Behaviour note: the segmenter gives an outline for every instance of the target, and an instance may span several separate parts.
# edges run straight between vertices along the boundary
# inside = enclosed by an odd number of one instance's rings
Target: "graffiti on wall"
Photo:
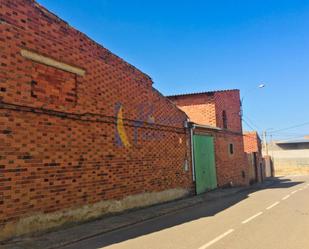
[[[136,106],[135,110],[137,117],[133,122],[133,135],[129,136],[124,123],[125,118],[124,115],[125,110],[124,106],[120,103],[116,103],[115,106],[116,126],[115,133],[115,137],[117,146],[129,148],[133,145],[137,145],[139,141],[151,141],[160,140],[164,138],[164,132],[159,129],[155,128],[155,124],[170,126],[174,124],[178,124],[184,120],[179,117],[168,116],[155,119],[155,108],[153,104],[149,103],[142,103]],[[145,122],[148,128],[144,128]]]
[[[121,103],[117,103],[115,107],[116,115],[116,142],[118,146],[130,147],[131,145],[128,139],[128,136],[125,129],[123,121],[123,107]]]

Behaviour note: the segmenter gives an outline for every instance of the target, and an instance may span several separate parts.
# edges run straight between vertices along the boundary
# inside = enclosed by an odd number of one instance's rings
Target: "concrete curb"
[[[148,207],[129,211],[116,215],[92,221],[56,231],[48,233],[35,237],[23,237],[10,241],[4,245],[0,244],[2,249],[53,249],[63,247],[72,244],[110,232],[121,229],[160,217],[171,213],[178,212],[183,210],[200,204],[206,201],[214,201],[232,195],[248,192],[255,190],[263,189],[275,184],[276,180],[274,179],[270,179],[263,183],[247,187],[224,189],[218,189],[199,196],[192,196],[176,200],[169,202]]]

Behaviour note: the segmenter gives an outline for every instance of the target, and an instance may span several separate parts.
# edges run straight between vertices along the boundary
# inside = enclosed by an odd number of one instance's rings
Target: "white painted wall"
[[[270,144],[268,148],[268,155],[271,156],[274,164],[275,169],[287,167],[309,167],[309,144],[304,144],[287,146],[285,145]],[[263,151],[263,155],[265,155],[265,151]]]

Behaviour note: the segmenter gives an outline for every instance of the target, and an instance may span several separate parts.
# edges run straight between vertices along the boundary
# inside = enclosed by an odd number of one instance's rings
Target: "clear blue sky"
[[[224,0],[218,1],[158,0],[154,1],[130,0],[126,1],[100,0],[76,0],[72,1],[54,0],[38,0],[41,4],[93,39],[152,77],[155,87],[165,95],[223,89],[239,88],[244,95],[244,106],[245,118],[253,127],[257,126],[259,130],[272,128],[276,130],[304,123],[309,121],[309,1],[291,0]],[[278,132],[274,138],[293,138],[309,133],[309,124],[303,126]],[[255,90],[256,86],[262,82],[268,86],[261,90]],[[250,129],[246,123],[244,129]]]

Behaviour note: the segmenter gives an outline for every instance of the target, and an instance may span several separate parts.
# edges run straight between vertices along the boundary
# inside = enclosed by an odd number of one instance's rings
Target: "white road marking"
[[[286,196],[282,198],[282,200],[286,200],[287,199],[291,196],[289,195]]]
[[[249,222],[259,216],[263,214],[263,212],[260,212],[258,213],[243,221],[242,224],[245,224]]]
[[[303,189],[304,188],[300,188],[299,190],[298,188],[298,191],[302,191]]]
[[[226,232],[220,235],[211,241],[204,245],[199,248],[200,249],[205,249],[209,247],[225,237],[235,231],[233,230],[235,229],[231,229]]]
[[[280,201],[276,202],[265,209],[269,210],[274,207],[278,205],[280,202],[278,202]]]
[[[297,190],[294,191],[290,193],[293,194],[294,194],[299,191]]]

